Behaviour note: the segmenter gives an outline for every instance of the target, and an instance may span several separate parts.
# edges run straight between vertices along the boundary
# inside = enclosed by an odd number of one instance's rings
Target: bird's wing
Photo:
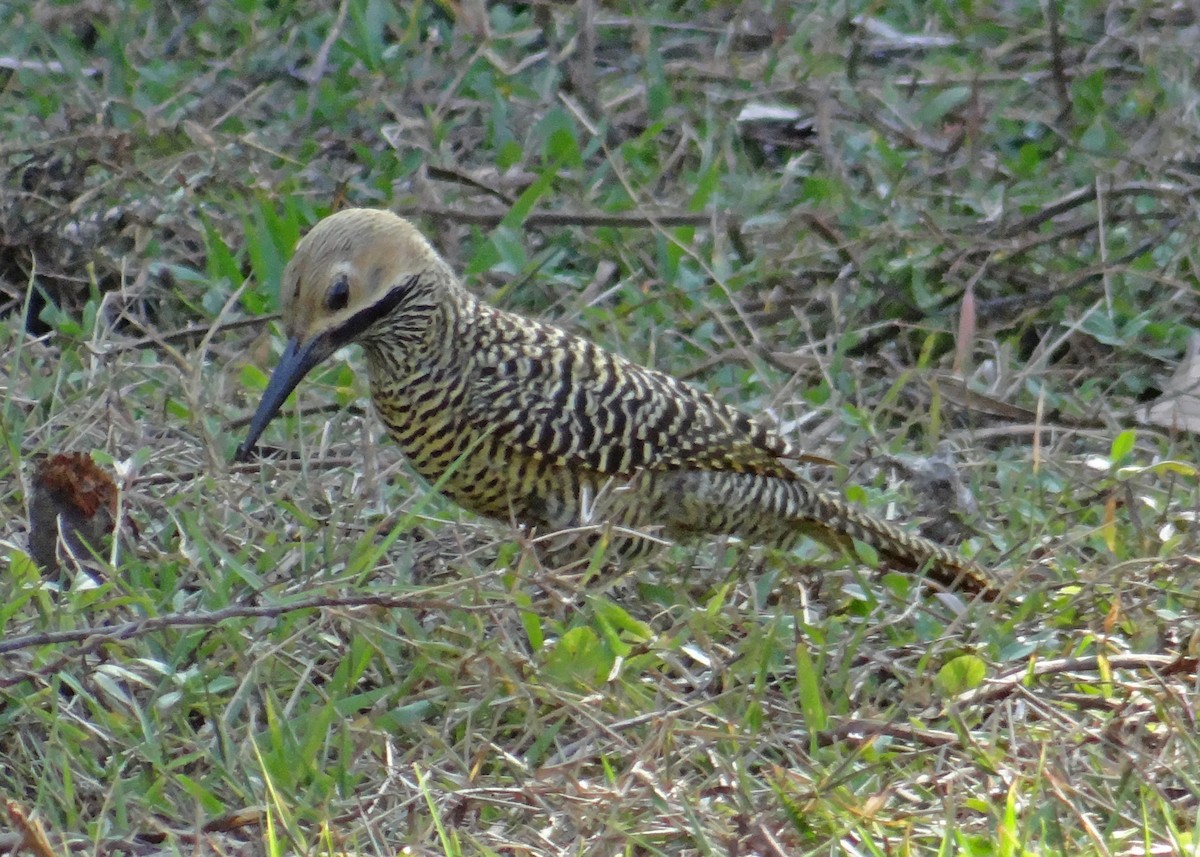
[[[765,425],[664,373],[641,367],[588,341],[552,327],[523,321],[520,329],[475,348],[466,398],[468,418],[475,426],[503,444],[606,475],[630,474],[643,469],[665,470],[687,468],[749,472],[785,476],[791,473],[784,461],[807,459]]]

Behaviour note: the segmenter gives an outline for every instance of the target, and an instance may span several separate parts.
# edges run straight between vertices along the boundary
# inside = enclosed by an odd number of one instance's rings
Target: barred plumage
[[[561,329],[487,305],[466,290],[443,259],[410,223],[389,212],[354,208],[325,218],[301,241],[284,274],[279,301],[289,341],[238,454],[244,459],[300,378],[339,347],[358,341],[366,351],[375,408],[416,471],[457,503],[477,513],[550,531],[601,521],[677,539],[707,534],[733,534],[756,543],[787,545],[803,534],[838,548],[858,539],[892,562],[912,571],[926,566],[933,579],[992,597],[998,592],[979,567],[946,548],[876,518],[815,486],[788,466],[804,454],[759,422],[664,373],[642,367]],[[630,536],[616,547],[626,558],[639,554],[650,542]]]

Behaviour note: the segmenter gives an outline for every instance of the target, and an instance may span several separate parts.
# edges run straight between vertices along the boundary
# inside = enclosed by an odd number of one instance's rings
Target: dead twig
[[[1069,672],[1098,672],[1103,664],[1110,669],[1140,669],[1153,670],[1164,676],[1179,673],[1196,673],[1198,658],[1179,655],[1137,654],[1122,655],[1063,658],[1037,662],[1012,671],[958,696],[952,703],[957,706],[975,705],[996,700],[1007,696],[1029,678]]]
[[[237,605],[209,612],[169,614],[110,625],[76,628],[64,631],[42,632],[7,638],[0,642],[0,654],[7,654],[27,648],[68,643],[84,643],[71,654],[76,657],[112,643],[138,638],[170,628],[212,627],[233,619],[272,618],[299,611],[330,608],[345,609],[368,607],[387,609],[464,610],[492,611],[496,605],[469,606],[453,600],[430,597],[428,589],[417,593],[402,596],[382,595],[361,595],[338,597],[320,596],[290,603],[257,606]],[[0,687],[9,687],[25,679],[20,676],[0,678]]]
[[[1035,230],[1044,223],[1075,208],[1096,200],[1098,188],[1094,183],[1085,187],[1081,187],[1046,205],[1039,211],[1005,228],[1001,233],[1002,237],[1009,238]],[[1171,197],[1188,197],[1196,194],[1198,188],[1163,182],[1131,182],[1106,189],[1106,195],[1110,200],[1127,196],[1147,195]]]
[[[1068,124],[1072,114],[1072,107],[1063,53],[1063,39],[1060,31],[1059,8],[1059,0],[1045,0],[1044,11],[1047,26],[1051,59],[1052,78],[1056,97],[1059,103],[1059,112],[1054,123],[1060,126]]]
[[[826,746],[845,741],[860,745],[866,744],[879,736],[911,741],[929,747],[942,747],[959,745],[960,739],[955,733],[941,730],[920,729],[909,725],[861,718],[850,718],[829,729],[817,733],[816,738],[819,746]]]
[[[1164,242],[1165,238],[1173,233],[1182,222],[1182,217],[1174,217],[1164,225],[1163,229],[1142,241],[1129,252],[1104,264],[1091,266],[1061,286],[981,301],[978,302],[978,313],[983,320],[998,317],[1008,318],[1025,307],[1041,304],[1103,279],[1106,273],[1122,266],[1128,265]],[[1094,195],[1095,189],[1090,190]]]
[[[160,347],[187,341],[194,338],[203,337],[211,332],[226,332],[249,327],[258,327],[263,326],[279,318],[277,313],[227,321],[215,326],[210,323],[192,325],[165,333],[157,333],[139,338],[121,342],[112,342],[103,350],[108,354],[140,350],[146,347]],[[144,330],[148,329],[135,318],[126,318]]]
[[[685,212],[681,211],[613,213],[535,210],[523,219],[522,225],[528,228],[555,226],[608,227],[627,228],[652,228],[656,225],[668,227],[689,226],[707,226],[715,220],[733,220],[732,214],[707,211],[701,212]],[[433,218],[439,218],[467,224],[493,227],[499,225],[507,215],[508,211],[468,211],[442,206],[424,205],[410,212]]]
[[[311,67],[302,77],[310,86],[316,84],[324,75],[327,67],[329,55],[333,45],[342,33],[348,13],[349,0],[343,0],[339,7],[336,19],[326,36],[319,49]]]
[[[15,843],[11,849],[11,853],[16,853],[26,849],[36,857],[58,857],[51,845],[41,824],[35,819],[30,818],[21,805],[12,800],[6,800],[5,805],[8,816],[13,827],[21,835],[19,841]]]

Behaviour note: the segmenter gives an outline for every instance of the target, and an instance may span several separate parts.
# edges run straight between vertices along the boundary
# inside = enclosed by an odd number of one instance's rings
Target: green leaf
[[[269,376],[261,369],[257,366],[252,364],[244,364],[241,369],[240,374],[240,379],[244,388],[260,392],[265,390],[269,380]]]
[[[542,154],[545,161],[557,165],[561,165],[576,169],[584,165],[575,125],[569,113],[559,107],[547,112],[535,130],[534,136],[543,138]]]
[[[518,198],[502,221],[501,226],[516,229],[521,226],[535,206],[538,200],[550,190],[555,180],[559,166],[558,162],[553,162],[544,169],[537,178]]]
[[[1158,475],[1169,475],[1174,474],[1190,478],[1196,478],[1200,473],[1200,469],[1195,465],[1189,462],[1176,460],[1163,460],[1147,466],[1126,466],[1118,469],[1117,475],[1120,479],[1148,473]]]
[[[1015,157],[1008,159],[1008,167],[1018,179],[1031,179],[1037,174],[1042,162],[1042,155],[1040,147],[1033,143],[1026,143],[1019,148]]]
[[[524,149],[516,140],[507,140],[498,146],[495,159],[497,168],[501,170],[506,170],[519,163],[523,157]]]
[[[1117,465],[1133,451],[1136,440],[1136,432],[1132,429],[1128,429],[1123,431],[1114,438],[1110,450],[1110,461],[1112,465]]]
[[[545,662],[545,672],[555,680],[563,684],[578,684],[590,689],[595,687],[605,679],[611,669],[614,659],[593,629],[585,625],[568,630],[551,651]]]
[[[874,547],[858,540],[854,540],[853,544],[855,556],[864,564],[873,567],[877,567],[881,564],[878,552]]]
[[[647,89],[646,94],[648,115],[654,117],[664,116],[671,104],[671,92],[668,85],[657,35],[655,31],[651,30],[648,48],[645,58],[645,72],[647,80]]]
[[[41,576],[40,568],[26,552],[14,548],[9,555],[9,564],[5,573],[10,583],[19,585],[15,590],[23,593],[23,597],[17,598],[10,595],[4,602],[0,603],[0,628],[16,610],[18,606],[26,602],[32,589],[26,586],[39,580]]]
[[[954,109],[966,102],[971,97],[971,86],[956,86],[947,89],[939,93],[922,107],[916,114],[917,121],[922,125],[926,125],[938,122]]]
[[[1089,125],[1080,138],[1080,146],[1085,150],[1095,153],[1104,153],[1110,148],[1110,142],[1115,142],[1115,136],[1110,134],[1109,125],[1103,117],[1098,115]]]
[[[719,189],[723,174],[720,163],[714,160],[699,176],[695,184],[695,189],[688,202],[688,210],[695,212],[703,211]]]
[[[464,269],[464,277],[471,277],[490,270],[502,260],[501,252],[493,241],[484,241],[479,245],[474,254]]]
[[[522,625],[525,631],[530,647],[531,651],[538,652],[543,648],[545,643],[544,634],[542,630],[540,617],[534,611],[523,610],[520,614]]]
[[[218,231],[204,218],[204,231],[207,256],[207,270],[210,281],[224,280],[230,283],[240,283],[242,278],[240,266],[235,255]]]
[[[794,659],[798,696],[807,731],[812,734],[825,729],[827,725],[827,709],[820,690],[820,676],[815,668],[807,645],[802,643],[794,649]]]
[[[592,606],[595,612],[597,622],[611,651],[623,657],[629,654],[631,646],[625,639],[631,637],[641,643],[653,638],[653,631],[649,626],[633,618],[624,609],[612,602],[602,598],[592,599]]]
[[[986,664],[979,658],[973,655],[961,655],[949,661],[938,671],[937,680],[943,691],[950,695],[957,695],[978,687],[983,681],[987,674]]]

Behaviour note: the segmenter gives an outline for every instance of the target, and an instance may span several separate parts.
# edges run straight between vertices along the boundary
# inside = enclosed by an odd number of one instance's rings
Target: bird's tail
[[[982,567],[945,546],[882,520],[843,500],[809,486],[809,497],[815,513],[809,518],[842,539],[855,540],[874,549],[884,559],[906,570],[923,571],[932,579],[949,588],[966,591],[993,600],[1000,598],[1000,587]]]
[[[659,515],[667,520],[667,535],[676,538],[692,535],[729,533],[754,543],[787,546],[803,534],[836,549],[851,549],[855,540],[875,550],[884,561],[906,571],[923,572],[942,585],[994,600],[1001,597],[1001,588],[983,568],[946,547],[880,519],[838,497],[825,492],[800,475],[780,476],[724,471],[692,471],[659,476],[655,483]]]

